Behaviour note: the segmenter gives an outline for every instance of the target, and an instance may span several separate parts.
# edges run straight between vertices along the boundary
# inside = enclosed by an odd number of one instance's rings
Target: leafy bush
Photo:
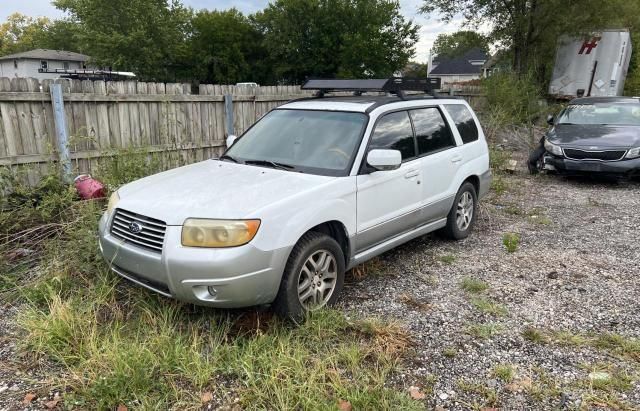
[[[513,124],[528,124],[532,123],[534,119],[542,114],[543,108],[539,103],[542,94],[533,76],[529,75],[523,76],[519,76],[514,73],[508,72],[497,73],[483,80],[483,88],[486,95],[489,108],[488,116],[498,125]]]

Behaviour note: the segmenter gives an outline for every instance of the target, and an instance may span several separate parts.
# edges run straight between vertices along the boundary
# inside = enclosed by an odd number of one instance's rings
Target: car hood
[[[261,218],[255,213],[264,208],[287,198],[316,188],[331,181],[334,177],[320,176],[214,160],[208,160],[140,179],[124,186],[119,189],[120,200],[117,207],[164,221],[169,225],[182,225],[185,219],[191,217],[229,219],[252,218]]]
[[[640,127],[630,126],[590,125],[564,125],[560,124],[551,129],[547,134],[547,139],[554,144],[564,145],[574,147],[588,148],[594,150],[612,148],[628,148],[640,146]]]

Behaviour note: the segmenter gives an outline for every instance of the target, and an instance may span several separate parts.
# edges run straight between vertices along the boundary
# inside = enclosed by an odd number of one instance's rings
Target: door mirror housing
[[[367,164],[379,171],[394,170],[399,168],[402,162],[401,154],[399,150],[385,149],[374,149],[368,152],[367,159]]]
[[[554,125],[555,119],[555,117],[551,114],[547,116],[547,124],[552,125]]]
[[[226,144],[227,148],[231,147],[235,141],[236,141],[237,137],[236,135],[229,135],[226,139]]]

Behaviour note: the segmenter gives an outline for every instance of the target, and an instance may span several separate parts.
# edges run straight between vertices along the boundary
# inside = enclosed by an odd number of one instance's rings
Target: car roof
[[[586,97],[578,98],[571,100],[569,104],[575,105],[576,104],[583,104],[606,103],[640,103],[640,98],[635,97],[612,96],[614,97]]]
[[[364,95],[360,96],[343,96],[313,97],[294,100],[283,105],[277,108],[292,109],[325,110],[332,111],[346,111],[368,113],[379,107],[389,104],[402,102],[413,103],[421,101],[443,103],[460,103],[463,99],[449,96],[443,97],[439,97],[420,95],[414,97],[410,95],[403,98],[397,96],[375,95]]]

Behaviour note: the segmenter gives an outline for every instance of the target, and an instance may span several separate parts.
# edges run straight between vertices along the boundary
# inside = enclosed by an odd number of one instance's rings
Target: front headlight
[[[563,152],[561,147],[550,142],[546,139],[545,138],[544,145],[545,149],[549,152],[557,156],[563,156]]]
[[[260,225],[260,220],[222,220],[200,219],[190,218],[185,221],[182,230],[182,245],[190,247],[201,247],[214,248],[233,247],[243,245],[251,241],[255,236]]]
[[[108,202],[107,213],[111,214],[114,210],[116,206],[120,199],[119,195],[117,191],[116,191],[111,194],[111,195]]]
[[[626,157],[628,159],[632,159],[640,157],[640,147],[639,147],[631,149],[627,152]]]

